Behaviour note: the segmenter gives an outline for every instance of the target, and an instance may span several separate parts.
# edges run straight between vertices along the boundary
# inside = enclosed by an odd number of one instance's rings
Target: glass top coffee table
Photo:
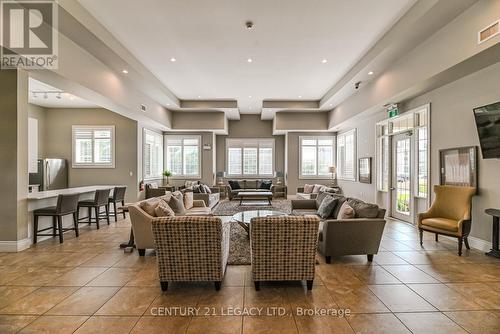
[[[249,229],[250,223],[252,218],[272,216],[282,216],[287,215],[287,214],[280,211],[270,210],[252,210],[250,211],[245,211],[237,213],[232,216],[232,219],[245,229],[247,233],[249,233]]]

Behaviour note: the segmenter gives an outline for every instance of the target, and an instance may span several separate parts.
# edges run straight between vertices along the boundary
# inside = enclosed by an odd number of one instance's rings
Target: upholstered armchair
[[[215,289],[219,290],[223,279],[229,254],[230,221],[222,222],[220,218],[195,216],[181,216],[177,217],[164,217],[152,219],[152,230],[156,247],[156,254],[161,290],[166,291],[168,287],[168,282],[183,281],[211,281],[215,283]]]
[[[418,225],[420,236],[420,244],[423,245],[423,231],[435,233],[435,240],[438,241],[438,235],[441,234],[458,238],[458,255],[461,256],[462,252],[462,242],[464,242],[467,249],[470,249],[467,238],[471,229],[471,201],[476,192],[476,188],[470,187],[444,186],[434,185],[435,198],[434,202],[427,212],[420,213],[418,216]]]
[[[312,289],[315,272],[315,258],[317,243],[319,220],[316,216],[268,216],[270,217],[252,218],[250,225],[252,275],[256,290],[260,290],[260,281],[306,280],[308,290]]]

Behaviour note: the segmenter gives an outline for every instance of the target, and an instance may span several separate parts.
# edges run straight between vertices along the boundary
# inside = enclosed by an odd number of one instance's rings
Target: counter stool
[[[115,187],[113,191],[113,195],[109,198],[109,205],[113,204],[113,207],[114,211],[113,211],[115,222],[117,222],[117,215],[118,213],[122,213],[125,220],[126,216],[124,208],[125,204],[124,199],[125,197],[126,187]],[[122,206],[121,208],[121,212],[117,212],[117,202],[121,202]]]
[[[70,195],[59,195],[57,201],[57,205],[34,210],[34,228],[33,241],[36,245],[38,236],[50,236],[54,237],[58,234],[60,243],[63,243],[63,232],[70,230],[75,230],[76,237],[79,237],[78,224],[78,204],[79,194],[74,194]],[[52,226],[38,231],[38,220],[40,216],[45,216],[52,217]],[[62,216],[73,214],[74,228],[62,228]],[[52,229],[52,234],[44,234],[38,233]],[[56,229],[59,232],[56,234]]]
[[[92,223],[96,223],[97,229],[99,229],[99,222],[101,218],[106,218],[108,226],[110,224],[109,217],[109,205],[108,201],[110,192],[110,189],[101,189],[95,191],[95,195],[93,200],[86,200],[78,202],[78,210],[83,207],[88,207],[88,217],[86,217],[79,219],[82,223],[86,222],[90,225]],[[100,209],[105,206],[105,215],[101,215]],[[92,209],[94,209],[95,215],[95,221],[92,221],[91,216],[92,218]],[[86,219],[88,221],[82,221]]]

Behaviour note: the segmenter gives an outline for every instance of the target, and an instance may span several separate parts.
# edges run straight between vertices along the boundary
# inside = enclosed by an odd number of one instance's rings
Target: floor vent
[[[485,28],[478,32],[478,44],[480,44],[494,37],[500,33],[500,20],[497,20],[497,21],[489,25]]]

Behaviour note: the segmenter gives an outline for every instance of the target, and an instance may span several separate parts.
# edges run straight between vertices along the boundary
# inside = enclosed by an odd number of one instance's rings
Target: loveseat
[[[318,210],[323,200],[328,196],[334,196],[337,200],[336,206],[333,209],[331,215],[325,218],[320,218],[320,224],[318,234],[318,251],[324,256],[327,263],[331,263],[331,256],[356,255],[367,255],[368,261],[372,261],[374,255],[378,253],[379,247],[386,221],[384,219],[386,210],[380,208],[374,204],[370,204],[354,198],[349,198],[339,195],[324,193],[319,193],[316,199],[303,200],[292,200],[292,215],[314,215],[319,217]],[[355,214],[354,218],[348,219],[336,219],[340,208],[345,201],[352,207]]]
[[[220,187],[209,187],[201,183],[201,181],[186,181],[184,186],[179,187],[180,190],[185,191],[193,191],[193,196],[194,200],[203,200],[206,206],[212,209],[219,203],[220,199]]]
[[[258,180],[254,179],[252,180],[232,180],[228,182],[228,196],[230,200],[231,200],[237,196],[239,192],[243,191],[247,192],[252,191],[271,191],[274,195],[274,189],[275,185],[273,185],[271,181],[267,180]],[[268,182],[265,187],[264,182]]]

